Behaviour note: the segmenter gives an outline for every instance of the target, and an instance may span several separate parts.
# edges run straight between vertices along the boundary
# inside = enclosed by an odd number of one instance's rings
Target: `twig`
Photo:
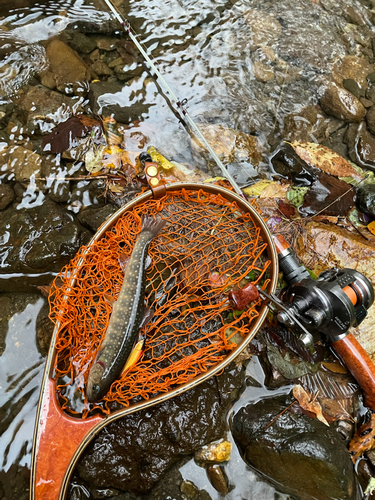
[[[368,241],[370,239],[362,233],[354,224],[350,219],[349,217],[346,217],[346,219],[352,226],[364,239]]]
[[[276,420],[292,406],[296,403],[297,403],[297,401],[296,399],[282,411],[263,429],[265,430],[271,426]]]

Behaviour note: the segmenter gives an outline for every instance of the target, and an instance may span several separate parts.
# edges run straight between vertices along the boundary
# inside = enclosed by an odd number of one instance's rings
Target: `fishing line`
[[[195,135],[202,143],[209,152],[222,173],[228,180],[237,194],[244,198],[243,193],[233,177],[228,171],[191,117],[186,108],[187,99],[180,100],[173,91],[164,78],[156,66],[138,41],[136,37],[132,32],[132,29],[128,21],[123,19],[114,5],[108,0],[104,0],[108,7],[119,22],[148,64],[158,78],[168,94],[172,104],[176,106],[178,111],[181,112],[184,118],[189,124]]]

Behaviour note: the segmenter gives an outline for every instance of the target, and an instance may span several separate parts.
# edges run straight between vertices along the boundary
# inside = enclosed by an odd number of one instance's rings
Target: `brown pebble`
[[[222,495],[227,495],[229,491],[228,488],[227,480],[224,473],[222,469],[219,465],[215,464],[216,465],[211,465],[207,466],[206,470],[208,478],[213,487]]]

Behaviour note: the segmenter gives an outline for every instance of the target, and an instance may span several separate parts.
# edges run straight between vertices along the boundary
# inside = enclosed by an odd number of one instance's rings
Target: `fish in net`
[[[250,282],[267,286],[270,263],[261,231],[251,218],[251,214],[240,209],[236,202],[230,201],[218,194],[183,189],[169,192],[162,198],[143,201],[123,214],[101,239],[81,249],[75,258],[63,269],[51,288],[50,298],[51,318],[58,327],[55,347],[56,351],[54,375],[62,408],[83,418],[95,411],[107,413],[168,391],[193,379],[221,361],[251,329],[251,323],[259,315],[260,299],[251,303],[242,311],[237,311],[228,299],[228,293]],[[129,257],[142,227],[142,215],[160,218],[166,221],[165,227],[151,243],[149,249],[151,264],[147,270],[145,302],[155,312],[152,320],[145,328],[147,338],[144,352],[139,362],[113,383],[102,401],[92,404],[87,402],[85,391],[89,371],[106,332],[112,308],[105,296],[118,297],[124,276],[119,263],[119,257],[124,254]],[[71,400],[81,401],[81,405],[73,404]]]

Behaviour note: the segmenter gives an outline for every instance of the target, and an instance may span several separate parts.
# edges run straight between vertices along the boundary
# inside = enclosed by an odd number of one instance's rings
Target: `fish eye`
[[[100,390],[100,386],[97,384],[93,386],[92,389],[93,393],[96,395],[98,394]]]

